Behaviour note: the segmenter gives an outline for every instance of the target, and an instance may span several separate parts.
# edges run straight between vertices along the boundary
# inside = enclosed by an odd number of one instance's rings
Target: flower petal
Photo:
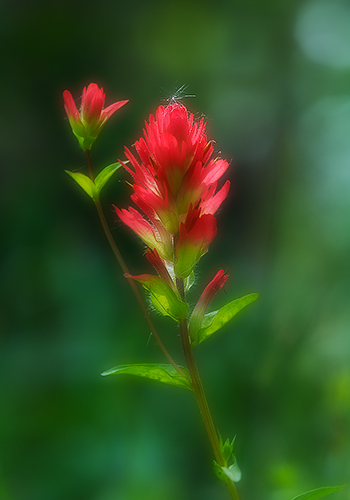
[[[65,110],[69,119],[74,119],[72,120],[80,121],[80,116],[77,108],[71,93],[67,90],[66,89],[63,93],[64,104]]]
[[[227,196],[230,186],[230,181],[226,181],[223,187],[214,195],[210,191],[215,192],[216,184],[212,185],[213,189],[209,188],[207,195],[204,192],[200,206],[203,214],[214,214],[218,209]]]
[[[128,102],[130,101],[128,100],[122,100],[110,105],[106,108],[102,110],[101,117],[102,120],[104,121],[108,119],[112,114]]]

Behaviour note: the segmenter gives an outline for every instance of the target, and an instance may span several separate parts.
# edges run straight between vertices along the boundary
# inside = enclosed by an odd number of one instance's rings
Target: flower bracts
[[[173,104],[166,107],[160,106],[157,110],[155,118],[152,114],[146,124],[143,137],[135,143],[136,155],[126,148],[126,155],[132,166],[124,166],[133,178],[133,193],[130,197],[140,210],[131,207],[127,210],[116,209],[117,214],[129,227],[135,231],[151,250],[156,252],[173,277],[183,279],[189,276],[200,258],[207,250],[216,233],[216,220],[214,215],[227,195],[230,184],[228,180],[221,189],[217,190],[217,182],[228,167],[228,162],[219,158],[212,159],[213,146],[204,133],[206,125],[203,118],[197,123],[185,107],[179,104]]]

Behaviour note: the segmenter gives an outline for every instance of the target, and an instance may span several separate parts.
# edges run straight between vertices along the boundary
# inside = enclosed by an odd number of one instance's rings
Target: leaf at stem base
[[[158,381],[164,383],[192,390],[192,386],[189,378],[180,374],[172,365],[162,364],[127,364],[125,365],[120,365],[102,373],[102,376],[121,374],[128,374],[142,377]],[[185,367],[180,367],[183,372],[189,377],[188,371]]]

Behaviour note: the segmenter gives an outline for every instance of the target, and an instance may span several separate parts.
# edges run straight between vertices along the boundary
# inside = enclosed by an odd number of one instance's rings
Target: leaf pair
[[[101,191],[104,186],[110,178],[122,165],[118,162],[110,165],[106,167],[99,173],[94,182],[87,176],[81,173],[75,172],[66,171],[77,183],[94,201],[98,199]]]
[[[173,366],[164,364],[128,364],[117,366],[101,374],[104,376],[115,374],[129,374],[159,381],[167,384],[185,388],[192,389],[191,382],[188,370],[182,366],[181,369],[185,376],[180,375]],[[130,277],[141,282],[150,293],[153,304],[159,312],[174,319],[179,320],[187,315],[187,305],[177,298],[174,292],[160,278],[149,275],[143,275],[135,277]],[[199,332],[199,343],[203,342],[213,333],[219,329],[237,314],[244,307],[258,298],[258,294],[251,294],[235,300],[229,303],[217,311],[210,313],[204,318],[203,325]],[[227,471],[218,471],[220,474],[234,476],[236,481],[240,472],[235,462]],[[226,442],[221,444],[225,449],[225,454],[232,456],[233,443]],[[230,448],[230,453],[227,452],[228,448]]]

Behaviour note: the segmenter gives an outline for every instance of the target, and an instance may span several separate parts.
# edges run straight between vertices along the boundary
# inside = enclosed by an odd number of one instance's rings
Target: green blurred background
[[[108,104],[120,99],[131,99],[110,121],[92,150],[96,171],[117,159],[142,133],[143,121],[180,86],[188,84],[187,93],[197,95],[184,101],[197,117],[206,116],[208,136],[216,140],[216,149],[231,162],[232,189],[218,217],[218,235],[198,267],[197,285],[191,296],[192,302],[220,267],[231,271],[225,291],[217,295],[213,308],[251,291],[261,296],[217,336],[197,348],[197,358],[216,423],[224,437],[236,435],[236,452],[243,475],[239,488],[242,500],[289,500],[298,493],[318,486],[350,483],[350,304],[350,3],[346,0],[215,0],[93,2],[1,0],[1,53],[1,306],[0,500],[216,500],[229,498],[224,485],[215,478],[211,466],[212,457],[193,397],[187,391],[131,378],[102,378],[99,373],[115,365],[130,362],[164,362],[105,240],[91,201],[64,172],[65,168],[84,172],[85,162],[63,111],[62,92],[68,88],[78,100],[84,85],[94,81],[105,88]],[[109,183],[101,197],[111,226],[133,274],[149,271],[139,240],[112,215],[111,204],[127,207],[129,193],[124,172]],[[177,329],[169,319],[153,315],[165,343],[179,362],[183,362]],[[350,499],[348,488],[334,495],[339,500]]]

